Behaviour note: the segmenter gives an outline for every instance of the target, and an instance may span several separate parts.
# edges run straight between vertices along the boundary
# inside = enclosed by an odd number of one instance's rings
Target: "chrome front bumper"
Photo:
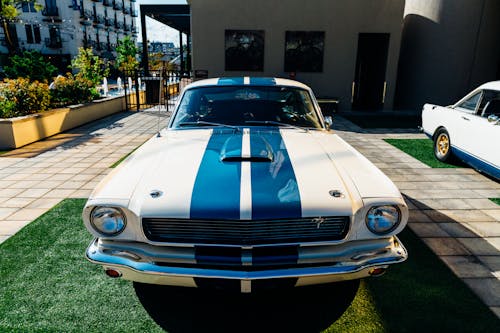
[[[250,292],[252,288],[252,281],[258,280],[296,278],[295,286],[299,286],[357,279],[369,276],[372,271],[377,268],[386,268],[392,264],[403,262],[407,259],[407,251],[396,236],[386,239],[355,241],[334,245],[305,246],[299,247],[295,265],[280,268],[278,264],[256,269],[252,264],[252,257],[248,258],[248,250],[241,258],[241,265],[236,268],[205,266],[198,263],[196,256],[196,251],[194,247],[171,247],[155,246],[143,243],[107,241],[96,239],[91,243],[86,252],[89,261],[103,266],[105,270],[116,270],[122,278],[143,283],[197,287],[199,279],[210,279],[239,280],[241,285],[241,292]]]

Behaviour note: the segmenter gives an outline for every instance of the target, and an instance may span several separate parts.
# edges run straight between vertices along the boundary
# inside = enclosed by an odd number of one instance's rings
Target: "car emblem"
[[[344,195],[341,191],[337,190],[331,190],[330,189],[329,194],[332,196],[336,198],[343,198],[344,196]]]
[[[159,190],[153,190],[150,192],[150,196],[153,198],[157,198],[163,195],[163,192]]]
[[[312,222],[317,224],[316,225],[317,229],[319,229],[321,225],[321,224],[325,222],[325,218],[321,217],[316,218],[312,219]]]

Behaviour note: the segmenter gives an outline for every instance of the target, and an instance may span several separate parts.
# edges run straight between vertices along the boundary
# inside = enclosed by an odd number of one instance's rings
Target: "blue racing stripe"
[[[251,77],[250,80],[250,85],[267,86],[272,86],[276,85],[276,82],[274,78],[260,77]]]
[[[282,137],[278,129],[266,129],[250,128],[250,143],[252,154],[258,154],[252,150],[252,142],[260,142],[263,140],[268,143],[272,151],[274,157],[272,162],[255,162],[251,164],[252,196],[252,219],[258,220],[261,219],[302,218],[302,213],[300,195],[297,182],[288,152]]]
[[[244,78],[242,77],[225,77],[219,79],[217,85],[244,85]]]
[[[228,145],[234,147],[242,144],[242,133],[227,129],[215,129],[208,143],[197,174],[191,199],[190,218],[195,219],[239,219],[240,215],[240,193],[241,171],[241,163],[237,162],[221,162],[221,150]]]

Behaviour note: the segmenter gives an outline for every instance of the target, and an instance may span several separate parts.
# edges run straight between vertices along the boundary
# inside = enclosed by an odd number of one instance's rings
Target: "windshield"
[[[208,87],[194,88],[186,91],[182,99],[172,124],[173,128],[196,126],[220,126],[224,125],[237,126],[296,126],[306,128],[321,128],[321,124],[310,95],[307,90],[291,87],[226,86],[222,87]]]

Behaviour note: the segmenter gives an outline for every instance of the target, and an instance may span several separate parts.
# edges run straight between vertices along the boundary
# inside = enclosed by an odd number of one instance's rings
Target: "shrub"
[[[133,40],[129,36],[125,36],[122,40],[118,40],[116,50],[117,53],[116,66],[120,71],[127,73],[131,72],[138,69],[139,63],[136,58],[137,52],[138,54],[138,49]]]
[[[27,78],[32,80],[45,81],[49,80],[57,70],[57,68],[44,59],[44,58],[38,51],[24,51],[21,56],[17,55],[10,57],[10,66],[5,66],[5,74],[10,78],[15,79],[20,77]]]
[[[92,81],[80,76],[74,76],[69,72],[66,77],[60,76],[56,78],[51,86],[50,93],[52,100],[52,106],[58,107],[73,104],[77,104],[89,102],[98,97],[99,97],[99,93],[98,93],[94,83]]]
[[[41,83],[38,81],[31,81],[25,78],[20,78],[16,79],[5,79],[4,84],[0,86],[0,117],[4,118],[22,116],[47,110],[50,105],[50,96],[48,86],[46,83]]]
[[[78,70],[77,77],[92,81],[94,85],[98,85],[102,80],[106,76],[109,74],[109,69],[99,57],[94,54],[91,48],[85,48],[79,47],[79,53],[72,61],[71,68]]]

